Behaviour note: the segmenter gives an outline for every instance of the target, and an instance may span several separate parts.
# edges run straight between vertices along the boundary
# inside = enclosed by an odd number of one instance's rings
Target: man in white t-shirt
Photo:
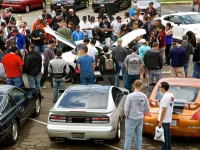
[[[111,24],[111,25],[113,29],[113,40],[114,42],[117,41],[118,37],[118,34],[120,30],[122,24],[121,19],[123,19],[119,16],[117,16],[116,19],[116,21],[113,21]]]
[[[159,113],[158,120],[159,124],[158,125],[159,127],[163,127],[164,131],[164,134],[165,142],[162,142],[162,145],[161,150],[171,150],[171,139],[170,128],[170,124],[172,121],[172,116],[174,104],[174,95],[168,91],[169,89],[169,84],[166,82],[161,82],[160,87],[159,87],[161,92],[164,94],[161,100],[160,99]]]
[[[87,55],[92,56],[95,62],[97,62],[98,56],[98,51],[95,46],[96,42],[95,38],[94,40],[93,38],[90,42],[90,44],[88,44],[88,50]]]
[[[89,31],[93,28],[91,28],[91,23],[88,21],[86,16],[83,16],[83,20],[79,23],[80,28],[83,32],[84,34],[84,38],[88,38]]]

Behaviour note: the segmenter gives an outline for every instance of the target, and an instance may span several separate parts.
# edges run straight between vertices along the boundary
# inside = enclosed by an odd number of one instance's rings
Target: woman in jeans
[[[169,56],[170,49],[173,41],[173,32],[171,23],[168,22],[166,25],[166,31],[165,29],[166,37],[166,44],[165,55],[166,61],[165,65],[170,65],[170,61]]]

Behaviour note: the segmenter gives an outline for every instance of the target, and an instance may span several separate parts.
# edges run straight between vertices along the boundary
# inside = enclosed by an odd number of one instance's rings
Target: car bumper
[[[20,5],[12,4],[2,4],[1,6],[3,9],[8,8],[10,8],[12,10],[25,10],[25,7],[24,6],[19,4]]]
[[[191,116],[186,116],[174,115],[172,119],[177,121],[177,125],[176,126],[172,126],[170,127],[171,131],[171,135],[173,136],[190,137],[200,137],[200,134],[197,133],[200,133],[200,120],[190,120]],[[158,119],[158,115],[156,114],[151,114],[151,117],[149,117],[145,116],[144,120],[143,133],[152,134],[156,133],[155,132],[155,128],[158,124],[157,117]]]
[[[47,127],[47,132],[49,137],[54,138],[64,138],[76,140],[82,140],[99,139],[105,139],[109,140],[110,139],[114,139],[116,135],[116,128],[114,128],[111,126],[84,126],[66,125],[62,125],[48,124]],[[75,133],[83,133],[85,136],[85,138],[75,138],[74,139],[73,134],[77,134]]]
[[[67,10],[71,9],[75,9],[75,7],[72,3],[71,5],[69,4],[50,4],[50,8],[51,10],[55,10],[62,6],[64,6]]]

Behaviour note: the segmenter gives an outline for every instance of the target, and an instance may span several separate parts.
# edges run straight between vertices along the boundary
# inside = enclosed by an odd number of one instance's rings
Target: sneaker
[[[48,88],[44,85],[42,86],[40,87],[44,89]]]

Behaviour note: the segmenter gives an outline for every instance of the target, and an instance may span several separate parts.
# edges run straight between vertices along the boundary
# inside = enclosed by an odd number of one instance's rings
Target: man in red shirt
[[[164,58],[164,53],[166,46],[166,35],[164,30],[162,24],[161,24],[157,26],[157,29],[158,33],[157,38],[159,42],[159,50]],[[164,60],[163,62],[165,62]]]
[[[17,47],[16,46],[12,46],[11,48],[11,52],[10,53],[5,55],[2,60],[2,65],[3,63],[6,73],[6,81],[8,85],[13,85],[18,87],[22,87],[23,85],[22,77],[20,76],[22,76],[23,62],[21,58],[17,55],[16,54],[15,52],[17,51]]]

